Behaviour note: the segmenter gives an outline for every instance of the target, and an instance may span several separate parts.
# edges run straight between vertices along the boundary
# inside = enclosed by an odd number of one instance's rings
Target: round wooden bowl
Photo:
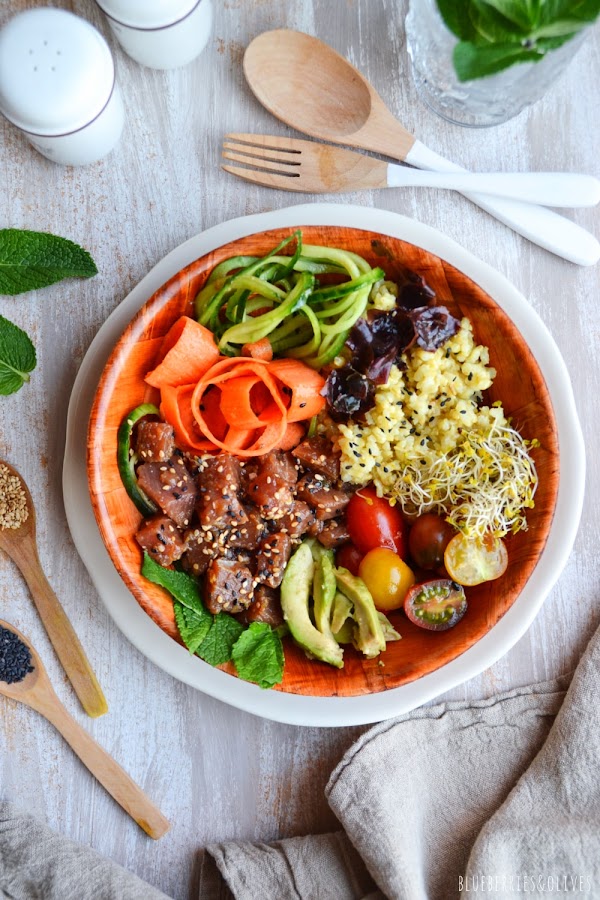
[[[554,512],[558,488],[559,458],[556,424],[547,386],[529,347],[506,313],[473,281],[437,256],[402,240],[350,227],[306,226],[302,228],[305,243],[339,247],[360,254],[374,266],[381,266],[392,281],[407,267],[423,276],[436,293],[436,303],[446,305],[456,317],[469,316],[477,342],[488,346],[497,375],[486,400],[501,400],[507,415],[525,438],[539,440],[534,456],[540,479],[534,509],[527,511],[528,530],[506,538],[509,557],[508,571],[497,581],[467,589],[469,609],[462,621],[449,631],[438,633],[417,628],[401,612],[390,615],[403,640],[390,644],[379,659],[367,660],[351,648],[345,650],[345,664],[342,671],[310,659],[289,640],[285,640],[285,675],[280,691],[313,696],[354,696],[395,688],[432,672],[462,654],[491,629],[515,601],[534,570],[547,539]],[[179,316],[193,314],[193,301],[215,265],[233,255],[264,255],[293,230],[286,228],[251,235],[218,248],[184,268],[153,295],[127,327],[107,362],[93,404],[88,431],[88,477],[92,503],[100,532],[117,571],[142,608],[173,640],[179,640],[170,597],[163,589],[148,582],[140,573],[142,553],[134,538],[141,518],[122,485],[116,461],[118,427],[126,413],[141,402],[157,402],[157,393],[144,382],[144,376],[155,364],[155,357],[164,335]],[[198,666],[207,665],[198,658]]]

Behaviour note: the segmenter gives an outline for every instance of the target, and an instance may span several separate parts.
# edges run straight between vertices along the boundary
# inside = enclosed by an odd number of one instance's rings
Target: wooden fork
[[[349,150],[301,139],[249,134],[230,134],[225,136],[222,156],[243,166],[222,165],[223,170],[249,181],[274,188],[307,193],[329,193],[390,187],[433,187],[463,191],[478,191],[556,207],[594,206],[600,199],[600,181],[591,176],[572,173],[446,173],[418,170],[402,165],[393,164]]]

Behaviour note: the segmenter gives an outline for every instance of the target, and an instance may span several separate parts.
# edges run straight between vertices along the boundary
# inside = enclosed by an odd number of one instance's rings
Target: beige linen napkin
[[[0,802],[0,898],[11,900],[170,900],[164,894],[89,848],[56,834],[31,815],[21,812],[12,803]]]
[[[417,900],[451,900],[465,893],[509,897],[525,894],[582,894],[600,899],[600,629],[583,656],[565,696],[568,678],[517,689],[485,701],[473,703],[445,703],[418,710],[370,729],[347,753],[330,778],[326,794],[346,833],[281,841],[268,845],[234,841],[207,848],[236,900],[331,900],[361,900],[367,896]],[[199,886],[202,900],[211,896],[205,881]],[[365,880],[364,862],[373,880]]]

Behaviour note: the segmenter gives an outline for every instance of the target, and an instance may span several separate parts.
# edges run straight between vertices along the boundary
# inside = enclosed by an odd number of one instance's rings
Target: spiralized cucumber
[[[298,230],[263,257],[238,256],[225,260],[215,267],[205,285],[196,298],[196,314],[199,322],[212,330],[218,341],[221,354],[232,356],[239,355],[242,346],[268,337],[274,353],[300,359],[317,370],[338,356],[354,323],[365,311],[372,284],[384,278],[383,269],[371,267],[366,260],[351,251],[303,244],[302,233]],[[345,276],[346,280],[336,284],[320,284],[319,277],[323,275]],[[291,256],[280,253],[295,240],[296,246]]]

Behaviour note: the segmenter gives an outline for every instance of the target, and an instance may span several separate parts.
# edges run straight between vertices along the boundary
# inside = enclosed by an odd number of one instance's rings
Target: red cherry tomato
[[[359,568],[363,555],[352,543],[346,543],[337,550],[335,556],[337,566],[343,567],[350,571],[354,576],[358,576]]]
[[[407,527],[398,506],[391,506],[387,499],[378,497],[374,488],[370,486],[358,490],[351,499],[347,507],[346,513],[348,530],[353,544],[364,554],[375,548],[383,547],[393,550],[403,559],[407,556]]]
[[[408,545],[411,558],[418,567],[426,570],[443,571],[444,567],[444,553],[448,544],[457,533],[454,527],[447,522],[440,516],[433,513],[425,513],[414,520],[409,534]]]

